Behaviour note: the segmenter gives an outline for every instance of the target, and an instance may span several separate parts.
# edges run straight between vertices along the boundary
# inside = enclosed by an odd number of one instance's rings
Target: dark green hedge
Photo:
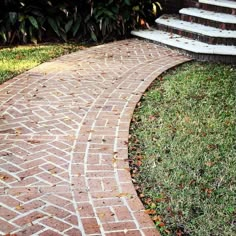
[[[23,43],[45,41],[51,39],[66,40],[85,40],[102,41],[126,36],[134,28],[140,24],[140,19],[144,19],[145,21],[149,21],[156,17],[153,8],[152,0],[76,0],[72,1],[58,0],[42,0],[38,1],[30,0],[2,0],[0,3],[0,44]]]

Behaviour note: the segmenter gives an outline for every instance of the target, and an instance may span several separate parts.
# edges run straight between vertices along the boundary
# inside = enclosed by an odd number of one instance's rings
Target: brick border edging
[[[148,70],[153,72],[145,79],[145,83],[144,83],[139,87],[134,90],[134,94],[135,92],[137,94],[131,98],[132,102],[128,102],[127,107],[131,106],[132,112],[132,114],[137,104],[146,90],[156,78],[168,70],[172,68],[185,62],[189,61],[189,59],[183,61],[183,59],[178,56],[172,61],[171,62],[169,56],[165,56],[167,57],[162,58],[162,64],[160,64],[160,68],[156,69],[156,63],[150,63],[148,66]],[[137,198],[136,191],[132,182],[131,176],[129,176],[129,183],[122,184],[122,179],[123,178],[119,179],[121,184],[121,189],[125,190],[130,189],[130,194],[134,194],[136,199]],[[146,213],[143,211],[144,209],[143,205],[140,201],[139,206],[140,204],[139,210],[136,205],[135,207],[133,204],[129,206],[132,211],[139,211],[139,222],[142,218],[145,219],[146,217],[147,221],[148,221]],[[127,152],[121,159],[125,168],[129,168],[128,161],[127,163],[128,158],[128,150],[126,150]],[[131,116],[128,121],[127,121],[127,117],[122,118],[124,117],[121,116],[121,122],[126,122],[130,124],[131,120]],[[118,176],[122,176],[122,174],[124,170],[122,169],[117,169]],[[137,72],[132,73],[127,79],[129,81],[129,77],[133,77]],[[146,234],[145,229],[140,228],[143,231],[144,235],[149,235],[151,234]],[[129,131],[128,129],[126,139],[128,143],[128,140]],[[147,65],[145,65],[145,70],[147,70]],[[129,200],[126,200],[128,204],[129,204]],[[144,68],[140,68],[141,71]],[[118,155],[118,160],[119,158],[119,153]],[[118,135],[119,137],[119,133],[118,131]],[[119,150],[119,148],[116,149]],[[152,223],[149,224],[152,225]]]

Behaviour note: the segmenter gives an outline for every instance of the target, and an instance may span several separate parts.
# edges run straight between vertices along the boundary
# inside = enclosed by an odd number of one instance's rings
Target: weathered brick
[[[33,224],[34,221],[42,218],[45,217],[45,214],[42,213],[38,211],[34,211],[34,212],[27,214],[29,215],[23,216],[14,221],[14,223],[20,226],[23,226],[27,224]]]
[[[13,231],[16,227],[13,225],[4,220],[0,219],[0,231],[6,234],[7,234]]]
[[[40,222],[45,225],[47,225],[47,226],[55,229],[62,232],[67,229],[71,227],[70,225],[63,222],[57,219],[53,218],[46,218],[40,221]]]
[[[121,221],[128,220],[126,221],[131,220],[133,219],[133,218],[130,213],[128,208],[125,206],[113,206],[112,208],[114,211],[118,220]]]
[[[86,234],[88,235],[89,234],[101,234],[100,229],[100,225],[98,225],[96,218],[85,218],[80,220],[82,220],[82,223]]]
[[[47,230],[39,234],[41,236],[60,236],[62,235],[54,231],[50,230]]]
[[[112,223],[106,224],[103,226],[105,231],[115,231],[119,230],[123,229],[122,230],[126,229],[127,230],[132,229],[136,229],[136,226],[134,222],[114,222],[116,223]]]
[[[71,229],[65,232],[66,235],[71,236],[82,236],[82,235],[81,231],[75,228],[74,228],[72,229]]]
[[[47,213],[51,216],[55,216],[59,218],[64,218],[68,216],[69,214],[70,216],[70,213],[66,211],[56,207],[52,206],[49,206],[42,209],[42,210]]]
[[[94,217],[94,213],[93,206],[88,202],[84,202],[86,203],[79,203],[77,204],[79,213],[81,217]]]
[[[15,212],[8,209],[0,205],[0,217],[4,218],[5,219],[10,220],[18,215],[15,213]]]
[[[19,236],[30,236],[37,233],[39,231],[43,229],[44,228],[43,226],[38,224],[34,224],[34,225],[29,226],[26,228],[22,230],[16,232],[16,235]]]
[[[115,213],[111,210],[109,206],[107,207],[101,207],[96,209],[96,212],[100,221],[104,223],[105,222],[114,222],[116,220],[115,217]]]

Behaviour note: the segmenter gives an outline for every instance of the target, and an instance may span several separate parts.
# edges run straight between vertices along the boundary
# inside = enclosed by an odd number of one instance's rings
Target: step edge
[[[236,39],[236,35],[236,31],[231,30],[232,31],[235,32],[235,35],[231,36],[230,34],[229,36],[220,34],[221,33],[217,34],[217,33],[215,34],[209,31],[207,31],[207,27],[205,31],[196,31],[196,28],[192,29],[192,30],[188,28],[188,29],[184,27],[182,29],[180,25],[176,25],[166,22],[162,22],[166,20],[165,19],[161,19],[159,18],[154,21],[158,24],[159,24],[174,28],[175,29],[181,29],[188,32],[194,33],[205,36],[213,37],[217,37],[226,39],[228,38],[232,39]],[[186,25],[186,21],[176,20],[183,23],[183,27],[185,23]],[[200,24],[194,23],[192,24],[196,25],[200,25],[204,27],[205,26]],[[230,30],[221,30],[223,32],[229,32]],[[213,28],[215,27],[206,26],[213,29],[215,29]],[[215,28],[216,29],[220,30],[219,28]]]
[[[215,6],[227,8],[236,9],[236,3],[232,1],[229,1],[230,3],[225,2],[225,4],[222,3],[217,1],[201,0],[199,0],[199,3],[201,3]]]
[[[144,36],[139,33],[142,33],[146,31],[131,31],[131,34],[135,36],[140,37],[154,41],[168,45],[173,47],[178,48],[191,52],[201,54],[221,55],[224,56],[236,56],[236,51],[236,47],[232,46],[218,45],[212,45],[197,41],[198,40],[190,40],[186,38],[182,37],[178,36],[180,35],[172,34],[172,35],[177,38],[183,38],[188,41],[193,41],[189,43],[197,42],[196,43],[204,45],[206,48],[199,50],[199,47],[194,47],[197,49],[193,50],[189,50],[191,49],[187,47],[187,44],[185,45],[186,47],[183,47],[183,45],[177,45],[169,42],[165,40],[164,42],[157,38],[152,37],[152,38]],[[218,51],[220,46],[222,47],[223,46],[227,48],[229,48],[229,50],[228,51],[232,54],[224,53]],[[158,33],[162,31],[155,30],[149,31]],[[232,49],[235,49],[235,51],[234,53]],[[218,46],[218,50],[216,50],[217,48]],[[214,48],[216,49],[213,49]]]
[[[185,15],[192,16],[213,21],[229,24],[236,24],[236,20],[236,16],[230,15],[231,14],[221,13],[209,11],[204,10],[195,8],[183,8],[178,12],[181,14]],[[223,17],[219,19],[216,17],[210,17],[206,15],[204,15],[208,13],[207,12],[211,13],[220,14],[231,16],[233,16],[235,19],[232,20],[234,21],[228,21]],[[190,11],[193,9],[196,11],[196,9],[200,11],[202,12],[197,13],[197,14],[193,12]],[[204,12],[205,14],[203,15]]]

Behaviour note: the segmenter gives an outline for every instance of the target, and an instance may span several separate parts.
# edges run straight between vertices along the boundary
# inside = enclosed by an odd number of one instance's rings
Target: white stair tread
[[[181,49],[195,53],[209,54],[220,55],[227,55],[236,56],[236,46],[214,45],[209,45],[209,44],[190,39],[182,37],[178,35],[161,31],[157,30],[141,30],[137,31],[131,31],[132,35],[147,39],[158,42],[162,44],[164,44]]]
[[[218,6],[223,7],[231,8],[236,9],[236,3],[235,1],[225,0],[199,0],[200,3],[204,3],[206,4]]]
[[[214,12],[200,9],[196,8],[184,8],[179,11],[180,14],[190,15],[188,16],[193,16],[206,19],[215,21],[225,23],[236,24],[236,15],[227,14],[223,13]]]
[[[236,31],[230,30],[222,30],[218,28],[207,26],[191,22],[183,21],[175,17],[171,16],[164,15],[161,17],[156,19],[156,23],[160,24],[177,29],[182,29],[185,31],[192,32],[212,37],[229,38],[236,38]]]

